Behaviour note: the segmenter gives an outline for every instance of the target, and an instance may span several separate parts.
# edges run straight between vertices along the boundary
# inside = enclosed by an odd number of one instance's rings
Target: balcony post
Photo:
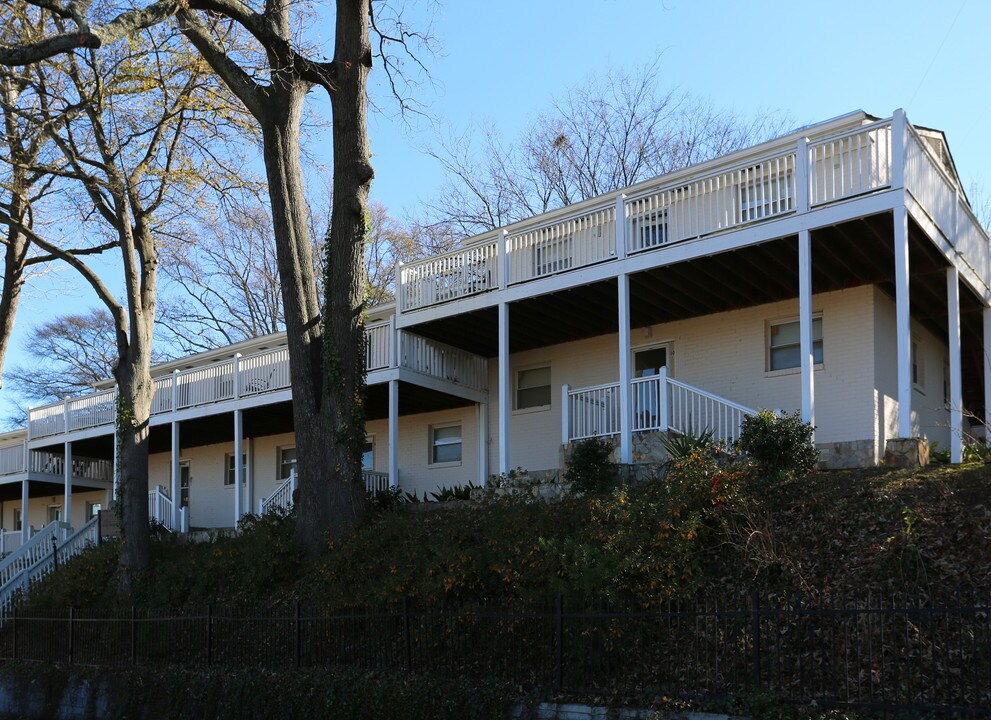
[[[562,429],[562,445],[569,445],[571,438],[571,420],[570,413],[571,409],[569,400],[570,396],[570,385],[566,383],[562,385],[561,403]]]
[[[504,289],[508,286],[510,265],[508,243],[508,231],[500,229],[497,233],[497,245],[499,265],[499,288]]]
[[[398,426],[399,410],[399,381],[394,379],[389,381],[388,434],[388,467],[390,488],[395,488],[399,486],[399,430]]]
[[[627,226],[625,215],[625,207],[626,195],[621,193],[616,197],[614,226],[615,230],[614,234],[616,246],[615,253],[618,259],[626,258],[628,249]]]
[[[895,262],[897,372],[897,378],[899,410],[898,434],[900,438],[908,438],[912,436],[911,415],[912,385],[911,366],[911,335],[909,301],[909,247],[907,210],[903,205],[894,209],[894,240]]]
[[[985,444],[991,447],[991,307],[982,307],[983,331],[983,343],[984,393],[984,422]]]
[[[499,385],[499,472],[506,475],[510,469],[509,436],[509,426],[511,395],[510,390],[509,341],[509,305],[505,302],[500,302],[498,306],[498,344],[499,352],[498,363]]]
[[[171,410],[173,413],[177,411],[178,407],[177,403],[178,399],[178,370],[173,370],[171,378]]]
[[[961,346],[959,272],[956,267],[951,265],[947,270],[948,339],[949,361],[950,442],[951,462],[958,465],[962,460],[962,440],[963,436],[962,417]]]
[[[796,195],[796,211],[800,213],[807,212],[810,207],[809,149],[809,138],[803,137],[798,140],[796,151],[795,185]]]
[[[171,422],[171,495],[173,503],[173,527],[178,528],[180,525],[180,505],[181,485],[180,480],[181,476],[180,457],[180,425],[178,421]]]
[[[658,394],[658,402],[659,432],[667,432],[669,428],[668,378],[668,372],[667,365],[660,367]]]
[[[30,538],[30,534],[29,515],[28,511],[29,507],[29,481],[26,476],[22,481],[21,486],[21,526],[22,544],[27,542]]]
[[[243,463],[242,459],[243,447],[243,415],[241,410],[237,408],[234,412],[234,522],[235,531],[242,514],[243,505],[242,488],[242,484],[241,480],[243,471]]]
[[[904,110],[899,108],[894,111],[892,119],[891,134],[891,185],[893,189],[905,187],[905,170],[907,146],[907,118]]]
[[[618,276],[618,303],[619,349],[620,435],[620,462],[624,464],[632,464],[632,421],[631,404],[630,331],[630,298],[629,275],[621,272]]]
[[[67,433],[70,431],[69,418],[69,405],[70,399],[66,397],[63,401],[63,433]]]
[[[241,353],[235,353],[233,357],[232,367],[233,383],[233,391],[234,399],[240,399],[241,390],[240,375],[240,361],[242,356]]]
[[[68,441],[64,443],[64,465],[63,469],[64,477],[64,492],[63,515],[63,521],[71,525],[72,479],[73,472],[72,443]]]
[[[802,420],[813,425],[815,421],[814,402],[814,354],[812,304],[811,242],[809,230],[800,230],[798,242],[799,268],[800,341],[801,393],[801,408]]]
[[[402,276],[403,264],[401,260],[397,260],[395,264],[394,278],[395,292],[395,307],[393,320],[402,313],[404,296]]]
[[[398,312],[398,301],[397,304],[397,313],[389,317],[389,332],[388,336],[389,346],[389,367],[394,368],[398,367],[398,331],[396,325],[396,319]]]

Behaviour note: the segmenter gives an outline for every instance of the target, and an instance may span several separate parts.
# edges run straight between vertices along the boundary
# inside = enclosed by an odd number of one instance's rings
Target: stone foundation
[[[826,469],[846,469],[870,467],[876,465],[875,444],[874,439],[861,440],[826,443],[817,443],[816,445],[820,452],[820,467]]]
[[[886,440],[884,463],[891,467],[926,467],[929,463],[929,444],[927,438],[897,438]]]

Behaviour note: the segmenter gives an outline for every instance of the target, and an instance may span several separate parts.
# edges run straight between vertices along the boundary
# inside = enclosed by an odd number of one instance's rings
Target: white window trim
[[[449,421],[428,425],[428,467],[432,469],[437,469],[451,467],[459,467],[463,465],[465,444],[464,433],[464,423],[459,420]],[[438,462],[433,462],[434,454],[434,434],[436,430],[442,429],[452,427],[460,427],[461,459],[456,461]]]
[[[376,462],[376,449],[375,434],[366,434],[363,445],[370,443],[372,447],[371,451],[372,455],[372,462],[371,466],[366,468],[363,463],[362,471],[375,471]],[[364,449],[361,456],[364,457]]]
[[[800,316],[786,316],[765,321],[764,332],[764,345],[765,377],[770,378],[797,374],[801,374],[801,366],[771,370],[771,327],[778,325],[800,322]],[[822,311],[812,313],[813,321],[818,320],[822,321],[823,317]],[[813,371],[820,371],[824,369],[824,363],[813,363]],[[823,357],[825,357],[825,324],[822,322],[823,332]]]
[[[232,488],[236,485],[227,482],[228,476],[228,464],[230,459],[234,458],[235,452],[225,453],[223,477],[223,486],[226,488]],[[242,480],[242,486],[246,486],[247,482],[248,468],[248,455],[246,452],[242,454],[242,470],[244,474],[244,478]],[[236,465],[234,471],[236,473]]]
[[[512,415],[520,415],[532,413],[549,411],[553,407],[554,397],[553,369],[550,361],[546,361],[515,367],[513,370],[513,378]],[[551,373],[550,391],[549,396],[550,402],[545,405],[534,406],[523,408],[518,408],[519,396],[519,379],[520,373],[531,370],[541,369],[546,367]]]
[[[296,445],[279,445],[276,449],[276,466],[277,476],[281,482],[287,479],[282,477],[283,459],[283,452],[287,450],[296,450]]]
[[[630,363],[630,374],[631,380],[635,379],[635,357],[636,353],[646,351],[664,348],[666,349],[666,366],[669,377],[674,376],[674,339],[669,340],[653,341],[644,345],[631,346],[629,359]]]

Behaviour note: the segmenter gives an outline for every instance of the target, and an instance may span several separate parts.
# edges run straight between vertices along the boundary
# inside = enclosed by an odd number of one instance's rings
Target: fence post
[[[752,592],[751,625],[753,656],[755,690],[759,691],[762,685],[761,670],[761,657],[760,602],[760,594],[759,589],[754,588]]]
[[[411,635],[409,605],[409,601],[408,596],[404,595],[401,603],[403,625],[405,665],[407,672],[412,672],[412,656]]]
[[[133,668],[136,664],[136,622],[135,607],[132,603],[130,610],[130,664]]]
[[[71,606],[69,609],[68,624],[68,664],[72,666],[74,659],[74,610]]]
[[[301,615],[300,602],[297,600],[295,604],[294,630],[295,636],[294,642],[295,666],[297,668],[301,666],[302,644],[301,629]]]
[[[564,656],[563,647],[563,594],[558,594],[556,598],[555,607],[555,624],[556,646],[556,664],[555,687],[556,692],[562,692],[563,686],[563,660]]]
[[[207,664],[211,666],[213,651],[212,635],[213,625],[212,621],[213,611],[213,606],[211,602],[208,606],[207,615]]]

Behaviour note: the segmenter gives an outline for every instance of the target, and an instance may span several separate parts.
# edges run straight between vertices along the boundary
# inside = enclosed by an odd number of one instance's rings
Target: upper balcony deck
[[[814,126],[750,150],[742,151],[473,238],[461,249],[400,267],[397,312],[407,314],[400,326],[416,323],[417,315],[458,312],[459,301],[493,292],[493,304],[500,290],[517,289],[556,276],[564,287],[571,271],[651,255],[660,263],[664,251],[677,245],[815,211],[861,197],[904,188],[963,259],[964,276],[981,298],[988,299],[989,269],[988,235],[976,220],[958,182],[924,136],[898,113],[892,118],[873,122],[862,113]],[[576,272],[572,285],[587,281]]]

